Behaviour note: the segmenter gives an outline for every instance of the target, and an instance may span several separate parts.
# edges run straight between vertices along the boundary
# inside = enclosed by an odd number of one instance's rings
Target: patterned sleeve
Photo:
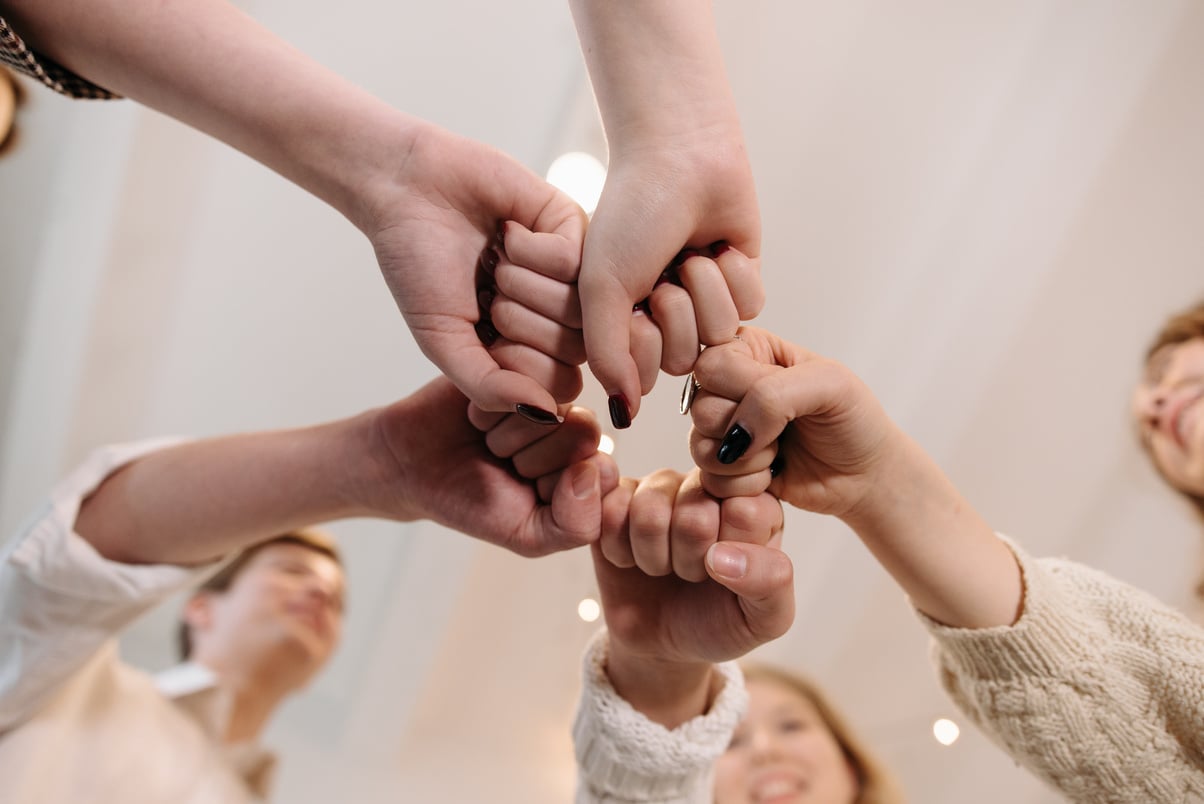
[[[63,67],[52,60],[31,50],[5,19],[0,16],[0,63],[34,79],[58,93],[77,99],[117,99],[122,97],[97,85]]]
[[[1024,613],[1014,625],[980,629],[949,628],[920,615],[933,637],[933,656],[944,687],[958,706],[1012,757],[1074,801],[1095,803],[1204,801],[1204,630],[1151,596],[1105,574],[1064,559],[1034,559],[1008,541],[1022,569],[1025,586]]]
[[[608,641],[605,629],[591,641],[583,661],[583,689],[572,731],[578,768],[577,804],[710,804],[713,800],[713,765],[730,743],[731,735],[747,707],[747,694],[739,667],[734,661],[716,665],[725,682],[710,711],[671,730],[646,718],[617,693],[611,685],[605,669]]]

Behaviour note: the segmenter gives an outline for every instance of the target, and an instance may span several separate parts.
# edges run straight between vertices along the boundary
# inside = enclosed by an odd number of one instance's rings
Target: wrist
[[[640,655],[626,650],[612,640],[604,669],[616,692],[634,708],[650,720],[671,729],[708,712],[722,688],[722,679],[710,662],[684,662]]]

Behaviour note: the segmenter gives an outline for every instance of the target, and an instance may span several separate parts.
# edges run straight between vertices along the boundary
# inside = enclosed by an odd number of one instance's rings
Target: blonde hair
[[[197,588],[193,594],[212,593],[222,593],[228,590],[252,558],[266,547],[281,544],[295,544],[325,555],[342,567],[342,561],[336,541],[329,534],[316,529],[308,528],[288,532],[262,541],[243,550]],[[191,631],[187,623],[182,618],[177,627],[177,649],[181,660],[188,660],[192,650]]]
[[[815,683],[800,675],[766,665],[750,664],[742,667],[746,681],[767,681],[776,683],[794,692],[812,704],[837,742],[858,781],[859,792],[853,804],[905,804],[906,800],[896,779],[855,733],[842,714],[833,706]]]

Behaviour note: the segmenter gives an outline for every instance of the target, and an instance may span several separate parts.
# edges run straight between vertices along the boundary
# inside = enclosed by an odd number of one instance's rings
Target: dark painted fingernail
[[[608,405],[612,423],[617,429],[625,429],[630,427],[631,423],[630,409],[624,394],[614,394],[608,397]]]
[[[726,241],[717,241],[711,244],[710,249],[712,257],[717,257],[725,253],[731,249],[730,244]]]
[[[486,249],[481,256],[481,266],[485,272],[491,276],[494,274],[499,260],[498,255],[491,249]]]
[[[492,287],[485,287],[478,290],[477,297],[479,307],[484,313],[488,313],[491,309],[492,303],[496,297],[496,293]]]
[[[776,478],[782,473],[786,465],[786,460],[784,454],[779,450],[769,467],[771,478]]]
[[[500,334],[488,318],[483,318],[475,324],[474,328],[481,342],[487,347],[491,346],[499,339]]]
[[[741,426],[737,424],[732,426],[721,443],[717,453],[717,457],[720,463],[728,465],[733,463],[743,456],[750,445],[752,440],[751,434]]]
[[[515,406],[516,412],[527,420],[540,425],[555,425],[563,422],[563,418],[554,413],[535,406],[520,403]]]

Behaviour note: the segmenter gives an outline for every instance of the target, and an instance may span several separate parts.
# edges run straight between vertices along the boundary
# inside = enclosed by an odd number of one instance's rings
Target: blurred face
[[[1143,443],[1160,471],[1175,488],[1196,495],[1204,495],[1204,372],[1204,339],[1196,339],[1163,347],[1148,361],[1144,377],[1134,393],[1133,409]]]
[[[224,657],[222,662],[228,664],[231,658],[253,660],[271,653],[278,653],[305,678],[320,669],[332,653],[340,635],[343,615],[344,577],[340,565],[324,554],[297,544],[280,543],[267,546],[253,556],[224,593],[205,595],[204,611],[194,618],[194,636],[198,658],[204,661],[206,655]]]
[[[738,727],[729,748],[716,764],[715,804],[853,804],[859,791],[855,773],[846,760],[839,744],[811,702],[790,688],[768,678],[748,681],[750,701],[748,714]]]

